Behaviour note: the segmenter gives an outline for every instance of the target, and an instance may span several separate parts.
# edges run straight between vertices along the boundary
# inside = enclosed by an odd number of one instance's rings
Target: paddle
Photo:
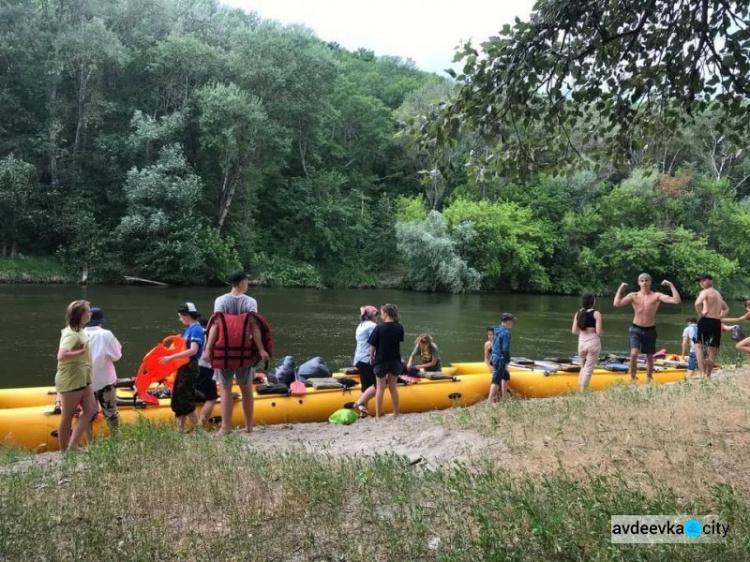
[[[299,376],[297,371],[295,368],[295,379],[290,385],[290,394],[293,396],[301,396],[306,394],[307,390],[306,386]]]

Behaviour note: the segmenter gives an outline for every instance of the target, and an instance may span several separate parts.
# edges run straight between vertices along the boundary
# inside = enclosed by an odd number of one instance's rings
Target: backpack
[[[336,411],[329,417],[329,422],[333,424],[339,424],[348,425],[355,422],[359,417],[357,413],[352,409],[348,409],[344,408]]]
[[[250,367],[256,365],[261,359],[257,344],[253,341],[251,320],[255,319],[259,324],[261,336],[265,349],[271,355],[273,348],[273,339],[270,326],[262,316],[254,312],[250,312],[239,314],[228,314],[221,312],[216,312],[211,316],[205,330],[209,332],[212,326],[216,325],[218,329],[218,335],[211,356],[211,366],[216,369],[230,369],[244,367]]]
[[[269,383],[280,383],[288,385],[295,380],[295,360],[293,356],[284,356],[273,370],[267,373],[267,379]]]
[[[330,378],[332,375],[330,368],[326,365],[322,357],[315,357],[302,364],[298,369],[297,374],[299,378],[304,380],[312,378]]]

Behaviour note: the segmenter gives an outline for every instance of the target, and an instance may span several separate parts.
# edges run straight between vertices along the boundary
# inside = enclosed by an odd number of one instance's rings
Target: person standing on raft
[[[631,384],[637,383],[637,365],[639,352],[645,354],[647,370],[647,382],[653,382],[654,356],[656,350],[657,332],[655,324],[655,315],[661,303],[672,304],[680,304],[681,298],[675,286],[671,281],[663,280],[661,284],[671,290],[672,295],[652,291],[651,287],[652,279],[648,273],[641,273],[638,277],[639,291],[622,296],[623,289],[629,285],[625,282],[621,283],[615,295],[613,305],[618,308],[631,304],[634,311],[634,317],[629,329],[630,365]]]

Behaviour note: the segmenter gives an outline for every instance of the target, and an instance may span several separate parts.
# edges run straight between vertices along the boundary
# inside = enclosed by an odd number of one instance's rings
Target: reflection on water
[[[517,316],[513,334],[512,354],[525,357],[568,356],[576,353],[577,339],[569,332],[579,299],[572,297],[497,294],[463,295],[428,294],[391,290],[329,290],[252,288],[250,294],[259,301],[259,310],[272,324],[276,346],[274,356],[294,355],[299,362],[320,354],[333,368],[349,365],[354,348],[354,333],[361,305],[391,302],[399,306],[407,339],[401,350],[405,354],[410,352],[415,337],[423,331],[433,334],[446,364],[452,361],[479,361],[481,357],[486,327],[497,323],[502,312],[509,311]],[[182,332],[175,309],[180,302],[193,301],[204,314],[209,314],[221,289],[90,286],[31,286],[9,285],[0,287],[3,321],[0,327],[0,351],[4,360],[0,375],[0,387],[31,386],[53,384],[57,349],[65,308],[70,301],[83,298],[104,309],[106,326],[123,342],[123,359],[117,364],[119,377],[130,376],[135,373],[144,354],[165,335]],[[632,318],[631,308],[614,309],[608,296],[597,303],[604,316],[603,353],[627,353],[627,327]],[[659,346],[678,351],[685,318],[694,313],[691,300],[678,306],[663,305],[658,315]],[[729,304],[739,316],[741,303]]]

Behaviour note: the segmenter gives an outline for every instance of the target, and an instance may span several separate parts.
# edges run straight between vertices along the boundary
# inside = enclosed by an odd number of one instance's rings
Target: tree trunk
[[[49,154],[49,166],[50,178],[52,186],[57,186],[58,182],[58,175],[56,155],[57,145],[57,132],[58,130],[56,116],[56,108],[57,84],[56,77],[52,77],[54,81],[51,88],[49,99],[49,109],[50,119],[48,132]]]
[[[231,177],[231,166],[227,165],[224,174],[220,204],[219,221],[218,220],[217,232],[220,233],[224,225],[236,188],[236,182]]]
[[[77,122],[76,133],[73,148],[74,154],[77,154],[80,148],[82,135],[85,127],[85,107],[87,87],[91,77],[93,70],[90,70],[84,77],[82,68],[80,72],[82,75],[79,82],[77,101]]]
[[[309,179],[309,174],[308,169],[306,163],[306,148],[301,139],[299,139],[298,143],[299,151],[301,162],[303,169],[306,178]]]

